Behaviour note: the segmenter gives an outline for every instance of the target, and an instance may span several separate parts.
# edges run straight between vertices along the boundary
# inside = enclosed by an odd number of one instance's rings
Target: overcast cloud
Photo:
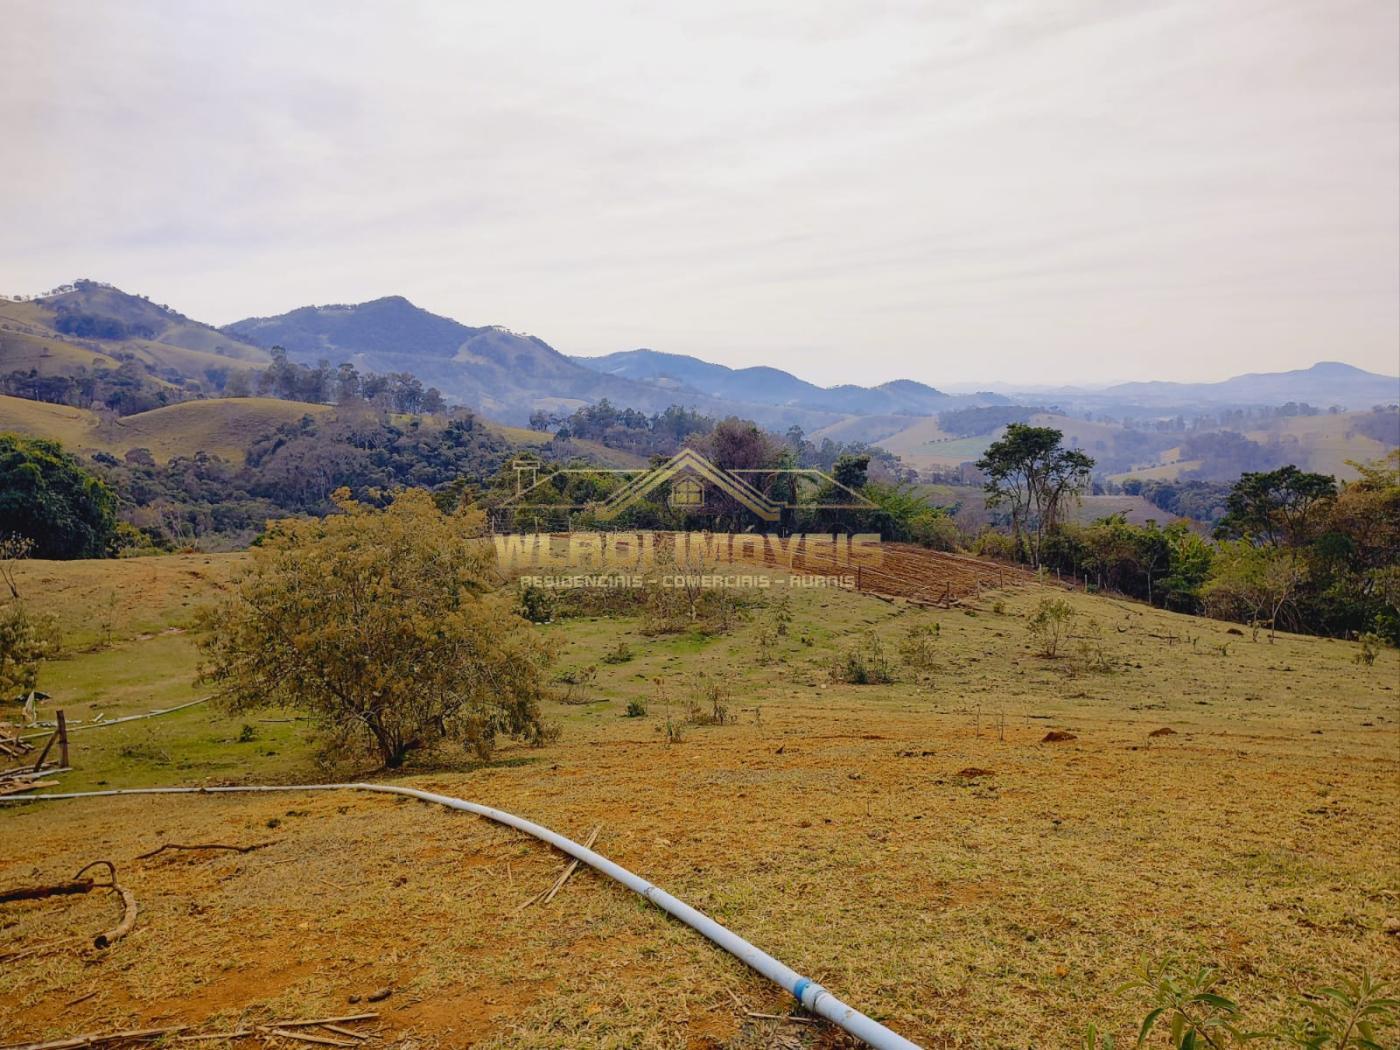
[[[820,382],[1103,382],[1134,378],[1209,379],[1338,359],[1393,374],[1400,354],[1400,31],[1395,0],[1260,0],[791,4],[405,3],[1,0],[0,292],[36,292],[80,275],[110,281],[216,323],[303,306],[399,294],[470,324],[496,323],[538,335],[566,353],[598,354],[645,345],[736,365],[773,364]]]

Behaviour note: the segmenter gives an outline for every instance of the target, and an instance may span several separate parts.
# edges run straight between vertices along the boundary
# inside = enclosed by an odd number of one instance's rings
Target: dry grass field
[[[190,456],[201,451],[217,455],[234,462],[242,462],[246,447],[252,440],[282,424],[295,421],[304,416],[327,416],[335,413],[333,407],[257,397],[195,400],[108,420],[89,410],[0,395],[0,430],[58,441],[68,448],[85,452],[104,451],[119,456],[134,448],[146,448],[162,463],[176,456]]]
[[[561,669],[599,668],[581,703],[550,705],[563,737],[542,750],[507,745],[485,766],[452,752],[424,758],[401,781],[500,807],[579,839],[601,825],[597,849],[688,901],[924,1047],[1068,1047],[1093,1020],[1130,1045],[1146,1007],[1115,990],[1143,959],[1214,963],[1257,1028],[1293,1011],[1297,994],[1361,970],[1400,979],[1400,664],[1393,650],[1362,666],[1351,643],[1289,636],[1253,641],[1224,625],[1100,597],[1068,595],[1077,612],[1068,659],[1035,655],[1025,618],[1045,594],[1036,585],[983,593],[972,608],[933,610],[839,590],[791,590],[777,583],[730,634],[650,635],[639,617],[574,618],[537,628],[558,638]],[[135,933],[102,952],[89,939],[116,917],[105,894],[0,905],[0,1041],[184,1022],[208,1032],[268,1018],[378,1011],[373,1044],[406,1047],[835,1047],[849,1045],[826,1026],[747,1017],[790,1012],[786,995],[629,892],[585,869],[548,905],[521,905],[556,879],[561,857],[534,840],[468,815],[385,797],[341,793],[87,800],[0,809],[0,887],[64,879],[93,858],[110,858],[142,907]],[[237,567],[232,556],[23,567],[81,641],[40,682],[79,720],[118,696],[118,714],[195,696],[187,610]],[[77,735],[65,790],[157,783],[311,782],[362,776],[364,769],[322,767],[307,725],[275,710],[262,720],[197,709]],[[892,658],[910,626],[937,626],[934,669],[884,686],[834,682],[830,659],[876,634]],[[94,649],[75,612],[109,587],[107,571],[120,571],[134,629]],[[661,727],[714,681],[729,693],[730,724],[691,726],[671,745]],[[785,592],[793,620],[762,664],[757,640]],[[166,842],[271,844],[255,851],[142,854]]]

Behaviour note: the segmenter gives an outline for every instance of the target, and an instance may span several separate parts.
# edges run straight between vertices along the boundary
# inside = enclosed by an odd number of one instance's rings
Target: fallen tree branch
[[[258,1029],[270,1035],[324,1045],[343,1047],[356,1047],[360,1045],[357,1041],[347,1040],[278,1028],[262,1028]]]
[[[123,902],[124,910],[123,916],[118,925],[109,930],[99,934],[94,940],[94,946],[100,949],[104,949],[126,936],[135,925],[138,910],[136,901],[133,894],[129,890],[114,883],[111,888],[119,895]]]
[[[246,854],[255,850],[267,847],[275,844],[276,840],[244,846],[212,843],[208,844],[189,844],[167,843],[151,851],[137,856],[135,860],[149,859],[167,850],[184,850],[188,851],[209,850],[223,850]]]
[[[270,1021],[265,1027],[295,1028],[338,1023],[344,1023],[378,1019],[380,1015],[378,1012],[366,1012],[353,1015],[348,1015],[318,1018],[283,1020]],[[0,1050],[7,1050],[7,1048],[0,1048]]]
[[[332,1033],[349,1037],[358,1040],[367,1040],[372,1037],[368,1034],[359,1032],[331,1023],[322,1023],[319,1027]]]
[[[61,883],[0,890],[0,903],[15,901],[39,899],[48,897],[87,893],[97,885],[90,880],[75,880]]]
[[[155,1039],[187,1029],[187,1025],[161,1028],[124,1030],[106,1033],[90,1034],[47,1041],[4,1045],[0,1050],[72,1050],[76,1048],[96,1046],[114,1042]]]
[[[115,865],[106,858],[91,862],[80,870],[74,878],[79,878],[91,868],[104,865],[109,871],[110,881],[104,884],[94,884],[110,888],[123,901],[123,917],[115,927],[97,935],[93,942],[95,947],[104,949],[127,935],[134,926],[137,915],[137,904],[133,894],[125,888],[117,884]]]
[[[210,1041],[231,1040],[249,1037],[255,1034],[252,1029],[240,1029],[228,1032],[188,1035],[179,1035],[174,1037],[176,1042],[195,1042]]]

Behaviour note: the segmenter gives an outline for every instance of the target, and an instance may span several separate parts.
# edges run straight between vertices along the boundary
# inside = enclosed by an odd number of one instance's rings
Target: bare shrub
[[[885,653],[878,635],[874,631],[865,633],[860,643],[848,649],[836,658],[832,667],[832,676],[835,680],[855,685],[878,684],[887,684],[896,680],[891,663]]]
[[[1035,611],[1028,618],[1027,627],[1040,655],[1048,659],[1056,658],[1069,634],[1072,621],[1075,615],[1073,607],[1063,598],[1042,598]]]
[[[911,625],[906,631],[899,645],[899,654],[902,662],[915,677],[928,676],[936,667],[936,655],[935,642],[940,634],[939,625],[918,624]]]

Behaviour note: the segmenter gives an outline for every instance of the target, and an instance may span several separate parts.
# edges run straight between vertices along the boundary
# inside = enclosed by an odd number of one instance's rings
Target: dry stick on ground
[[[811,1024],[816,1023],[816,1019],[790,1015],[781,1015],[749,1011],[746,1011],[746,1016],[757,1019],[772,1020],[787,1023]]]
[[[45,942],[31,947],[0,955],[0,963],[8,963],[54,949],[73,944],[73,938],[66,937]]]
[[[322,1023],[319,1027],[333,1033],[350,1037],[359,1040],[367,1040],[371,1038],[369,1034],[357,1032],[353,1030],[329,1023]]]
[[[567,866],[556,882],[543,898],[543,903],[549,903],[564,885],[578,867],[580,862],[575,857]],[[598,837],[602,826],[598,825],[593,830],[584,845],[584,849],[591,849]]]
[[[222,850],[243,853],[247,853],[276,844],[276,840],[243,846],[224,844],[187,844],[167,843],[151,851],[137,856],[135,860],[149,859],[167,850],[184,850],[188,851],[207,850]]]
[[[365,1020],[377,1020],[381,1015],[377,1012],[366,1012],[357,1014],[317,1018],[278,1020],[269,1022],[262,1027],[274,1027],[284,1028],[307,1027],[321,1025],[353,1022]]]
[[[577,867],[579,862],[574,858],[565,868],[559,877],[550,889],[541,891],[525,901],[516,910],[517,914],[533,904],[542,900],[547,903],[563,885]],[[585,844],[585,848],[591,848],[595,841],[601,829],[601,824],[593,830]]]
[[[255,1034],[252,1029],[241,1029],[233,1031],[220,1033],[175,1036],[175,1042],[195,1042],[239,1039],[249,1037]]]
[[[357,1041],[340,1039],[303,1032],[299,1032],[278,1028],[259,1029],[267,1034],[285,1038],[324,1045],[344,1047],[355,1047],[360,1045]]]
[[[4,1045],[0,1050],[73,1050],[77,1048],[97,1046],[115,1042],[155,1039],[185,1030],[189,1026],[182,1025],[164,1028],[125,1030],[106,1033],[89,1034],[49,1041]]]

